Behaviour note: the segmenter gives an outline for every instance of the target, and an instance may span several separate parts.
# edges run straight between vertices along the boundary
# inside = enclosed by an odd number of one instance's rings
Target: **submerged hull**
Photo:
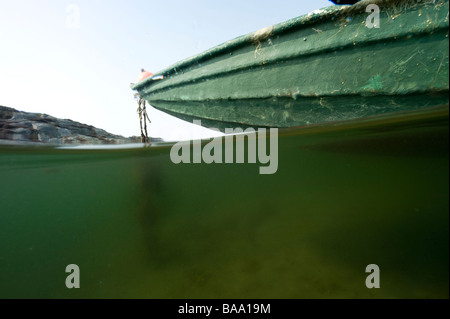
[[[160,80],[148,79],[134,86],[141,96],[156,108],[186,120],[201,119],[206,126],[222,128],[239,126],[272,127],[288,127],[353,119],[399,111],[405,111],[448,103],[449,78],[448,1],[404,1],[366,1],[350,7],[330,7],[232,40],[193,57],[180,62],[158,73]],[[373,12],[365,12],[369,3],[376,3],[380,9],[378,26],[373,24]]]

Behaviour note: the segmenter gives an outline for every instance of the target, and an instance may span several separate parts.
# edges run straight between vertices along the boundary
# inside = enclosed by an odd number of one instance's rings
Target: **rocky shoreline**
[[[45,114],[19,111],[13,108],[2,106],[0,104],[0,143],[24,143],[57,144],[115,144],[140,143],[140,137],[125,137],[113,134],[101,129],[67,119],[61,119]]]

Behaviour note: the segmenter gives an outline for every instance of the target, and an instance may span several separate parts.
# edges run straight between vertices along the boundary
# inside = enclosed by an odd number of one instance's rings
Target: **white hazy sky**
[[[332,5],[328,0],[307,1],[303,0],[229,0],[225,1],[207,0],[130,0],[126,1],[86,0],[75,1],[47,0],[26,0],[14,1],[0,0],[0,105],[12,107],[23,111],[44,113],[61,118],[67,118],[98,127],[123,136],[140,135],[137,107],[129,83],[135,82],[142,67],[155,73],[178,61],[199,53],[235,37]],[[149,113],[152,123],[149,127],[149,134],[154,137],[162,137],[169,140],[185,139],[192,131],[191,125],[150,107]],[[204,135],[215,135],[203,130]]]

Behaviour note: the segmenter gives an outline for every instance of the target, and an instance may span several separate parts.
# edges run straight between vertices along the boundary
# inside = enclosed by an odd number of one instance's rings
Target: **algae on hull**
[[[158,73],[165,78],[155,81],[148,79],[133,87],[154,107],[186,120],[200,119],[211,126],[221,128],[232,125],[255,126],[288,127],[359,118],[398,110],[402,111],[448,103],[448,24],[448,1],[365,1],[350,7],[331,7],[263,29],[227,42],[176,64]],[[381,7],[381,28],[368,28],[365,24],[368,13],[364,10],[369,3],[375,3]]]

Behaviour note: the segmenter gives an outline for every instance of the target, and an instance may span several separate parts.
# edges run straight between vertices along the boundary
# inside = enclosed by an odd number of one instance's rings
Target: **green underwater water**
[[[170,159],[170,146],[164,145],[144,149],[90,150],[0,146],[0,298],[449,298],[449,173],[448,154],[449,140],[448,111],[446,107],[374,119],[279,131],[278,171],[272,175],[259,175],[259,164],[173,164]],[[68,289],[65,285],[67,264],[77,264],[80,268],[80,289]],[[380,268],[380,289],[368,289],[365,284],[368,264],[377,264]]]

